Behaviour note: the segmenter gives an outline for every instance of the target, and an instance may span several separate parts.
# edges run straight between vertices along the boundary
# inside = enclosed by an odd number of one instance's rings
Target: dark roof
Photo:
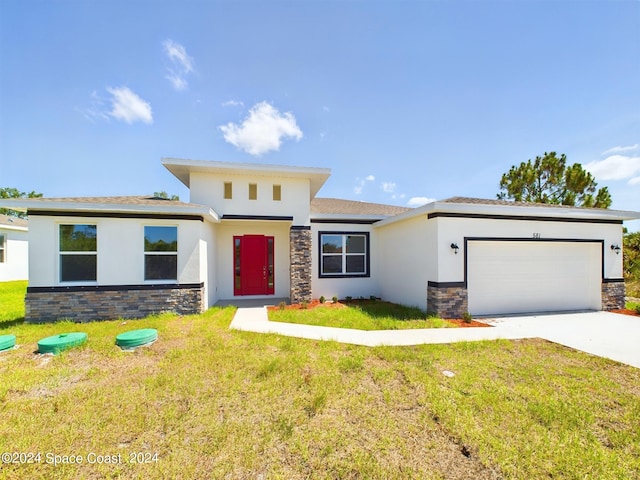
[[[311,200],[311,214],[333,214],[356,215],[374,215],[387,216],[396,215],[411,210],[411,208],[381,204],[331,198],[315,198]]]
[[[5,215],[0,213],[0,225],[6,225],[18,227],[28,227],[28,220],[24,219],[18,217]]]
[[[485,199],[465,197],[452,197],[439,201],[438,203],[472,204],[481,205],[517,206],[518,207],[537,207],[570,209],[583,208],[585,209],[601,211],[607,209],[595,208],[580,207],[565,205],[561,205],[530,202],[518,202],[509,200],[493,199]]]

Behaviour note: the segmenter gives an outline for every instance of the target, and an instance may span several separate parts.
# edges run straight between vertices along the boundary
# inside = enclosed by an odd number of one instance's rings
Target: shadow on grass
[[[355,300],[345,303],[349,308],[357,308],[367,315],[372,318],[390,318],[396,320],[419,320],[426,319],[427,315],[423,311],[416,307],[410,307],[378,300]]]
[[[25,323],[25,319],[24,317],[20,317],[18,318],[7,320],[0,320],[0,330],[7,328],[10,328],[15,326],[24,324]]]

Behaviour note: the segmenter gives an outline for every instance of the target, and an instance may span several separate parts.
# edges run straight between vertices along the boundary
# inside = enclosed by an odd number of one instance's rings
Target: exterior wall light
[[[611,248],[611,250],[615,251],[616,254],[619,254],[621,250],[621,247],[617,244],[612,244],[610,248]]]
[[[457,254],[459,249],[459,245],[458,247],[457,243],[451,243],[450,248],[453,249],[455,254]]]

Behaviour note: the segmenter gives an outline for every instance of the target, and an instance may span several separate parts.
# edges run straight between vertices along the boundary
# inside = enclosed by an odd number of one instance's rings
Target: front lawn
[[[420,309],[377,300],[373,301],[368,300],[364,301],[340,304],[327,303],[318,305],[311,309],[294,309],[270,307],[268,313],[270,321],[320,326],[366,330],[384,330],[438,328],[454,327],[454,325],[437,317],[427,316]]]
[[[640,370],[540,340],[479,342],[407,347],[366,347],[228,330],[235,308],[227,307],[192,316],[159,315],[140,320],[29,325],[14,318],[0,324],[0,334],[15,333],[20,348],[0,353],[0,452],[9,452],[0,466],[0,479],[136,478],[393,479],[588,478],[607,479],[638,478],[640,471]],[[54,357],[34,354],[39,338],[68,331],[86,331],[88,343]],[[129,329],[158,328],[159,340],[150,346],[125,353],[114,345],[115,336]]]
[[[4,322],[15,322],[24,318],[24,301],[27,285],[27,281],[13,281],[9,282],[0,282],[0,327],[2,327]]]

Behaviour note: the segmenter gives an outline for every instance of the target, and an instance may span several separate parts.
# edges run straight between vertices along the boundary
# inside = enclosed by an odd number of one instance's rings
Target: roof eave
[[[608,220],[627,221],[640,219],[640,212],[603,209],[595,209],[575,207],[563,208],[555,208],[546,206],[524,205],[499,205],[443,202],[435,201],[407,212],[387,218],[377,223],[375,227],[380,227],[419,216],[437,212],[482,215],[497,215],[531,217],[545,217],[554,218],[563,217],[588,220],[599,219]]]
[[[189,189],[191,173],[208,173],[225,172],[231,174],[245,174],[250,173],[268,176],[276,176],[296,178],[307,178],[310,182],[310,197],[314,198],[331,174],[331,169],[314,167],[298,167],[268,164],[238,163],[183,159],[166,157],[161,159],[161,163]]]
[[[29,201],[29,199],[12,199],[0,201],[0,207],[5,207],[20,211],[27,211],[27,215],[30,210],[45,212],[49,211],[54,212],[71,212],[84,213],[97,212],[101,213],[144,214],[188,215],[201,216],[210,222],[217,223],[220,221],[219,215],[209,207],[198,205],[167,205],[162,208],[152,205],[140,205],[118,204],[63,202],[56,201],[46,202],[41,200],[37,201]]]
[[[434,212],[462,213],[474,214],[527,216],[544,217],[564,217],[580,219],[594,219],[629,220],[640,219],[640,212],[606,209],[602,209],[575,207],[561,207],[556,208],[552,206],[540,205],[502,205],[480,204],[460,203],[434,202]]]
[[[331,214],[313,213],[309,216],[311,220],[335,220],[337,221],[352,220],[381,221],[389,217],[389,215],[369,214]]]

